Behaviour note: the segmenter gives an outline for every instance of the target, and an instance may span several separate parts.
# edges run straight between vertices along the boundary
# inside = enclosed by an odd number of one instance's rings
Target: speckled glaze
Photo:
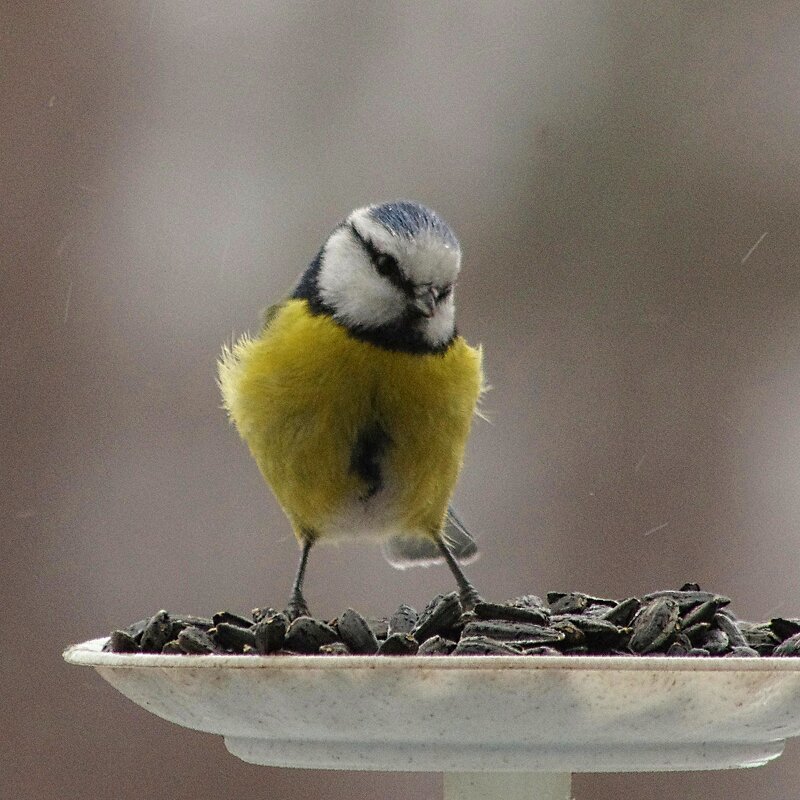
[[[800,659],[773,658],[559,657],[194,656],[130,655],[102,653],[103,638],[70,647],[63,656],[69,663],[96,667],[100,675],[131,700],[162,718],[190,728],[223,735],[229,752],[246,761],[263,765],[324,769],[461,772],[554,772],[716,769],[760,765],[780,755],[787,737],[800,735]]]

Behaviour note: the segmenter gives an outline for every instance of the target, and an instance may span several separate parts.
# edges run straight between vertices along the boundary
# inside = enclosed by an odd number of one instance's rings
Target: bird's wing
[[[396,535],[386,540],[383,545],[383,553],[388,562],[397,568],[402,569],[412,566],[427,566],[442,562],[443,558],[435,540],[426,536],[414,535]],[[476,542],[455,513],[454,509],[449,506],[442,535],[443,539],[456,560],[461,563],[469,563],[477,557],[478,553]]]
[[[267,329],[283,307],[286,301],[271,305],[262,311],[262,323],[261,330],[262,332]]]

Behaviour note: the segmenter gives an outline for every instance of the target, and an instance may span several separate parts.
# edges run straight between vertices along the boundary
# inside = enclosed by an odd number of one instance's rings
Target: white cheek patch
[[[318,282],[319,294],[325,304],[334,310],[336,317],[346,324],[377,327],[402,314],[407,300],[401,291],[377,274],[362,246],[352,238],[352,234],[343,228],[333,233],[325,247]]]

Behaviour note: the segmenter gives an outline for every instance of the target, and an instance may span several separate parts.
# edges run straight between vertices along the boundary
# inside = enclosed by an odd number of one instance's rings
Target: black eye
[[[398,261],[392,256],[385,253],[377,253],[373,260],[374,266],[379,274],[387,277],[398,273]]]

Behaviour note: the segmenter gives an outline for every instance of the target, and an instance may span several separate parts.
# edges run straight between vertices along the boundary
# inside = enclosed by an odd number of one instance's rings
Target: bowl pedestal
[[[571,800],[571,773],[444,773],[444,800],[487,800],[495,798],[505,800]]]

